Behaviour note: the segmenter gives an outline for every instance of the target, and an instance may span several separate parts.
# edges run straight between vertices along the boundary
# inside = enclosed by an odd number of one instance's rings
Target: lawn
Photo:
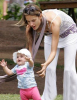
[[[17,94],[0,94],[0,100],[20,100],[20,96]]]
[[[20,95],[18,94],[0,94],[0,100],[20,100]],[[62,100],[62,95],[58,95],[56,99],[54,100]]]

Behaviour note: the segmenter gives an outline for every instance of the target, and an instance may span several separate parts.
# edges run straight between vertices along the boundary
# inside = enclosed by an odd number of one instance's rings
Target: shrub
[[[10,4],[8,6],[7,15],[3,17],[5,18],[3,19],[10,20],[20,20],[22,15],[22,13],[20,11],[21,8],[19,4],[15,3]]]

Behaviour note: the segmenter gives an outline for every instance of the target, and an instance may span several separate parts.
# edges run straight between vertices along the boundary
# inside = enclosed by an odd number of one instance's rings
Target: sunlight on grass
[[[63,100],[63,96],[62,95],[58,95],[55,100]]]
[[[20,100],[20,95],[18,94],[0,94],[0,100]]]
[[[20,95],[18,94],[0,94],[0,100],[20,100]],[[62,100],[62,95],[58,95],[56,99],[54,100]]]

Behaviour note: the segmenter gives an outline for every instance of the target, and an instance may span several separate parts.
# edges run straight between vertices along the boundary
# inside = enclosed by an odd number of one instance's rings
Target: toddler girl
[[[34,67],[34,63],[32,59],[31,54],[27,49],[20,49],[22,50],[18,50],[18,51],[13,53],[13,61],[18,64],[13,68],[10,70],[7,66],[7,62],[5,62],[4,58],[1,62],[0,60],[0,64],[3,68],[3,69],[7,75],[10,75],[17,74],[18,86],[19,89],[20,87],[20,94],[21,100],[31,100],[29,99],[37,100],[41,100],[41,98],[38,90],[36,81],[35,80],[33,68]]]

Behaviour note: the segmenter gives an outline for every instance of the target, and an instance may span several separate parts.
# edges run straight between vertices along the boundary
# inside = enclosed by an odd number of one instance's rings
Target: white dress
[[[60,48],[64,48],[64,69],[63,84],[63,100],[77,100],[76,92],[77,84],[76,80],[75,81],[76,77],[75,62],[77,47],[77,28],[75,23],[72,18],[65,13],[59,10],[55,9],[52,9],[48,10],[44,10],[43,13],[46,12],[50,12],[50,14],[52,10],[56,15],[55,18],[50,22],[52,23],[56,18],[58,15],[61,19],[60,34],[60,36],[57,49],[56,55],[53,61],[47,66],[46,71],[45,81],[45,85],[42,97],[42,100],[54,100],[56,98],[57,94],[56,79],[56,68],[59,54]],[[44,48],[45,60],[47,60],[47,58],[48,58],[51,51],[52,35],[48,35],[44,37]],[[73,79],[70,79],[72,78],[71,77],[73,76]],[[73,29],[72,27],[73,25]],[[74,80],[72,81],[70,80]]]

